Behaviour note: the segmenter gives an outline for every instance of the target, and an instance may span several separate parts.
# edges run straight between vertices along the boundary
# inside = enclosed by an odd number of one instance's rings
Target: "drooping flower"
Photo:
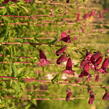
[[[86,55],[84,60],[86,60],[90,61],[91,58],[93,54],[89,52],[86,52]]]
[[[95,64],[97,60],[101,57],[101,53],[99,52],[97,52],[93,54],[90,60],[91,60],[92,64]]]
[[[67,61],[68,57],[65,56],[67,55],[62,55],[57,59],[56,63],[59,64],[63,62]]]
[[[84,71],[89,72],[90,68],[91,68],[89,62],[85,64],[83,68]]]
[[[66,99],[65,97],[66,101],[69,101],[72,95],[72,93],[70,89],[67,89],[66,92]]]
[[[66,42],[66,43],[70,43],[71,41],[70,34],[69,36],[66,32],[62,32],[61,35],[61,39],[59,40]]]
[[[103,59],[102,55],[101,57],[98,58],[94,64],[96,67],[97,65],[98,67],[99,63],[100,65]]]
[[[107,69],[109,65],[109,58],[105,58],[102,64],[101,68],[97,69],[97,71],[103,73],[107,73]]]
[[[66,47],[63,47],[56,51],[56,55],[58,56],[63,53],[66,49],[68,47],[64,46]]]
[[[95,100],[95,96],[93,92],[90,92],[90,96],[88,102],[89,104],[93,104],[94,100]]]
[[[102,98],[104,100],[109,100],[109,92],[106,91]]]
[[[1,3],[5,4],[9,2],[11,0],[5,0]]]
[[[101,68],[103,69],[107,69],[109,65],[109,58],[105,58],[105,60],[104,60]]]
[[[5,0],[1,3],[5,4],[11,1],[13,2],[17,2],[19,0]]]
[[[71,74],[75,75],[74,74],[74,70],[73,72],[72,67],[73,64],[71,58],[68,58],[66,66],[66,70],[64,70],[64,73]]]
[[[41,66],[44,66],[50,63],[47,59],[43,51],[41,50],[39,50],[39,62],[37,64]]]
[[[79,76],[81,78],[85,76],[91,75],[88,73],[88,72],[83,70]]]
[[[98,74],[96,75],[95,76],[95,81],[98,82],[100,77],[99,78],[99,74]]]

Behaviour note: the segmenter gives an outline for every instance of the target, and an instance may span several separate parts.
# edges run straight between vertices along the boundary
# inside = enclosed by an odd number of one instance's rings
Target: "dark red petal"
[[[99,66],[97,65],[101,64],[103,57],[99,57],[95,63],[94,65]]]
[[[101,57],[101,53],[99,52],[97,52],[93,54],[90,60],[91,60],[91,61],[94,65],[95,63],[98,59],[99,58]]]
[[[109,92],[107,92],[103,95],[102,99],[105,100],[109,100]]]
[[[90,68],[90,67],[89,63],[88,63],[84,65],[83,70],[87,72],[89,72]]]
[[[66,68],[66,70],[72,70],[72,61],[70,57],[67,61]]]
[[[1,3],[5,4],[9,2],[11,0],[5,0]]]
[[[66,96],[66,101],[69,101],[72,95],[72,92],[68,92]]]
[[[68,58],[64,55],[62,55],[57,59],[56,63],[59,64],[63,62],[67,61]]]
[[[99,75],[98,73],[95,77],[95,81],[98,82],[99,80]]]
[[[61,40],[68,43],[71,42],[70,36],[68,34],[66,37],[59,39]]]
[[[85,58],[85,60],[90,60],[93,54],[89,52],[87,52]]]
[[[46,57],[43,51],[41,50],[39,50],[39,55],[40,59],[46,59]]]
[[[93,93],[91,93],[90,96],[88,103],[91,104],[93,104],[95,97]]]
[[[81,78],[85,76],[88,76],[90,74],[88,72],[84,71],[83,70],[79,76]]]
[[[82,60],[80,64],[80,68],[84,68],[85,64],[89,63],[88,62],[87,60]]]
[[[104,60],[101,68],[103,69],[107,69],[107,68],[109,64],[109,58],[105,58],[105,60]]]
[[[66,49],[68,47],[64,46],[66,47],[63,47],[56,51],[56,55],[58,56],[63,53]]]

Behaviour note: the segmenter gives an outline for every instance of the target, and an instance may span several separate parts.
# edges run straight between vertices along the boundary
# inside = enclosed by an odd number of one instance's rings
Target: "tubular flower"
[[[107,73],[107,69],[109,65],[109,58],[105,58],[105,60],[104,60],[100,69],[97,69],[97,71],[103,73]]]
[[[90,92],[90,96],[88,102],[89,104],[93,104],[95,97],[94,93],[92,92]]]
[[[87,52],[85,58],[85,60],[91,61],[90,60],[93,54],[89,52]]]
[[[98,82],[100,77],[99,78],[99,74],[98,74],[96,75],[95,76],[95,81]]]
[[[71,96],[72,96],[72,92],[68,92],[66,96],[66,101],[69,101]]]
[[[72,74],[74,75],[74,71],[72,69],[72,62],[70,57],[67,61],[66,68],[67,69],[63,71],[65,72],[63,73]]]
[[[109,65],[109,58],[105,58],[105,60],[104,60],[101,68],[103,69],[107,69]]]
[[[95,64],[97,60],[101,57],[101,53],[99,52],[97,52],[93,54],[90,60],[92,63],[93,64]]]
[[[72,93],[70,89],[69,88],[66,92],[66,99],[65,97],[66,101],[69,101],[72,95]]]
[[[41,50],[39,50],[39,62],[37,64],[41,66],[44,66],[50,63],[47,59],[43,51]]]
[[[56,55],[58,56],[63,53],[66,49],[68,47],[64,46],[66,47],[63,47],[56,51]]]
[[[94,65],[97,66],[100,64],[101,64],[101,63],[103,59],[103,57],[99,57],[96,61]]]
[[[5,4],[9,2],[11,0],[5,0],[1,3]]]
[[[109,92],[105,92],[105,93],[102,98],[104,100],[109,100]]]
[[[57,59],[56,63],[59,64],[63,62],[67,61],[68,58],[64,55],[62,55]]]
[[[62,32],[61,35],[61,39],[59,40],[66,42],[66,43],[70,43],[71,41],[70,35],[66,35],[68,34],[66,32]]]
[[[83,70],[79,76],[81,78],[85,76],[89,76],[90,74],[87,72]]]
[[[5,0],[1,3],[5,4],[11,1],[13,2],[17,2],[19,0]]]
[[[84,71],[89,72],[90,68],[91,68],[89,63],[86,63],[83,68]]]

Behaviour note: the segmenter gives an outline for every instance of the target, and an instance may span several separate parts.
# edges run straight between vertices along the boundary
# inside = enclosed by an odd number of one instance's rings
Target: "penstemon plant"
[[[51,108],[49,109],[55,108],[60,109],[60,105],[68,105],[62,108],[66,109],[67,107],[72,109],[72,105],[76,109],[82,109],[82,107],[85,103],[85,109],[90,109],[88,108],[94,106],[102,109],[106,106],[103,105],[109,100],[109,86],[106,84],[108,76],[109,68],[109,62],[108,47],[105,43],[109,40],[105,38],[100,37],[106,34],[108,26],[104,25],[105,21],[105,15],[109,10],[107,9],[103,10],[100,6],[95,6],[91,1],[87,0],[64,0],[66,1],[58,0],[43,1],[27,0],[1,0],[0,3],[0,70],[0,82],[1,86],[0,95],[0,108],[13,109],[21,109],[23,105],[24,109],[34,109],[38,108],[42,109]],[[52,103],[45,102],[49,100],[56,103],[54,107],[52,107]],[[57,102],[59,99],[62,103]],[[102,46],[102,38],[104,42]],[[47,108],[45,104],[49,104]]]

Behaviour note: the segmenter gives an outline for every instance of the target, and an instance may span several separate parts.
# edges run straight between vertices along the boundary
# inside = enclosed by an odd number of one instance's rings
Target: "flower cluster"
[[[89,81],[92,76],[91,71],[92,70],[96,73],[94,74],[95,76],[95,81],[99,81],[99,76],[100,72],[101,74],[105,74],[109,71],[107,71],[109,64],[109,58],[105,57],[99,52],[93,52],[95,53],[89,52],[87,51],[83,59],[81,60],[80,65],[81,72],[82,73],[78,74],[79,81],[80,78],[84,78],[85,76]],[[66,67],[64,71],[63,69],[63,73],[70,75],[75,75],[76,73],[76,71],[72,70],[73,63],[71,57],[68,56],[66,52],[67,48],[66,44],[65,46],[60,47],[55,53],[57,57],[58,55],[57,61],[56,59],[56,64],[59,65],[63,63],[64,62],[66,62]],[[37,64],[41,66],[44,66],[50,64],[50,63],[47,58],[44,52],[40,49],[39,50],[39,62]],[[62,41],[66,43],[70,43],[71,41],[70,34],[69,36],[66,32],[63,32],[61,33],[61,37],[60,41]],[[88,102],[89,104],[93,104],[93,103],[95,99],[95,95],[91,88],[88,88],[89,97]],[[69,101],[72,95],[71,89],[70,91],[69,89],[66,93],[66,101]],[[106,91],[102,98],[104,100],[109,100],[109,93]]]
[[[109,10],[107,9],[99,11],[97,10],[91,10],[91,11],[86,13],[83,15],[82,15],[79,13],[76,14],[76,21],[85,20],[89,19],[93,17],[99,18],[103,18],[105,13],[107,13]]]
[[[81,60],[80,67],[82,70],[81,74],[78,76],[81,77],[87,76],[91,77],[91,74],[89,72],[91,69],[95,71],[99,74],[100,73],[107,73],[107,69],[109,64],[109,58],[105,58],[103,61],[103,57],[101,53],[100,52],[92,53],[87,52],[86,55],[82,61]],[[100,75],[96,75],[96,80],[98,80],[99,76]]]

